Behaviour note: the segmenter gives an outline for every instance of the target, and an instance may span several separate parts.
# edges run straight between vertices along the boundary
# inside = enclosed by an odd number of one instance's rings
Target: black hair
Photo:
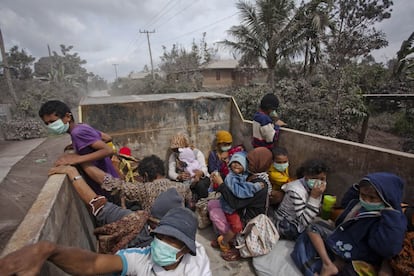
[[[272,152],[273,158],[276,158],[274,157],[282,155],[284,156],[288,156],[288,152],[286,148],[280,147],[275,147],[277,146],[273,147]]]
[[[279,101],[275,94],[271,94],[273,93],[269,93],[265,95],[264,95],[260,103],[260,108],[265,111],[271,110],[275,110],[277,109],[279,105]]]
[[[328,167],[322,160],[318,159],[310,159],[306,161],[297,169],[296,174],[297,178],[302,178],[306,175],[317,175],[321,173],[325,173],[329,172],[329,168]]]
[[[140,162],[138,166],[138,172],[141,176],[146,178],[146,181],[152,182],[154,180],[159,176],[165,176],[164,166],[164,162],[157,156],[155,155],[151,155],[143,158]]]
[[[41,118],[46,115],[56,114],[59,118],[63,118],[67,113],[71,113],[71,111],[69,107],[64,103],[60,101],[56,100],[50,100],[52,101],[48,101],[43,104],[42,105],[38,113]],[[73,116],[71,114],[71,120],[73,120]]]

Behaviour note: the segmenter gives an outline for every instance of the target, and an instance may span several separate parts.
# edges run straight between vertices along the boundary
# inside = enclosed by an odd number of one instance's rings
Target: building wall
[[[237,75],[235,80],[232,79],[232,75],[233,69],[213,69],[209,70],[200,71],[203,76],[203,87],[209,88],[222,87],[230,87],[236,84],[237,77]],[[217,71],[220,75],[220,80],[217,80]],[[234,72],[234,74],[239,74],[239,72]]]

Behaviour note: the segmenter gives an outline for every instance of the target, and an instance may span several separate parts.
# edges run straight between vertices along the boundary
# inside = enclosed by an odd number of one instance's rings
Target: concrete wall
[[[82,119],[94,126],[113,135],[115,143],[128,145],[138,157],[154,153],[167,160],[170,137],[179,131],[187,132],[194,143],[207,157],[216,131],[220,129],[230,130],[234,137],[235,144],[243,144],[250,150],[252,131],[251,121],[244,120],[233,98],[226,95],[214,93],[187,93],[182,94],[149,95],[99,98],[87,98],[82,103]],[[386,171],[395,173],[400,176],[406,181],[405,200],[414,205],[414,155],[347,141],[284,128],[280,135],[279,145],[287,148],[290,154],[291,174],[307,159],[316,157],[324,159],[331,169],[328,178],[329,185],[326,192],[335,194],[340,198],[349,186],[357,181],[367,173],[379,171]]]
[[[414,204],[414,154],[410,154],[406,153],[347,141],[284,128],[282,128],[279,139],[278,145],[286,148],[289,153],[289,165],[290,174],[294,175],[297,168],[306,160],[312,158],[319,158],[325,161],[330,168],[328,179],[327,193],[337,195],[339,201],[348,188],[354,183],[358,182],[363,176],[369,173],[381,171],[391,172],[396,174],[403,178],[405,182],[404,200],[412,205]],[[237,105],[233,105],[232,110],[231,132],[237,145],[241,143],[251,150],[252,122],[241,118]]]
[[[95,250],[96,240],[92,233],[94,228],[91,217],[87,209],[74,190],[67,177],[63,175],[53,175],[48,179],[35,202],[27,213],[24,219],[9,241],[2,253],[3,256],[28,244],[31,244],[41,240],[46,240],[69,246],[76,246],[88,249]],[[40,275],[67,275],[51,263],[46,263],[43,267]]]
[[[178,132],[184,132],[188,134],[193,144],[207,155],[217,130],[224,129],[230,129],[230,111],[232,104],[232,98],[223,94],[211,93],[184,93],[182,94],[167,94],[113,97],[93,98],[86,98],[81,103],[81,120],[102,131],[109,133],[117,146],[129,146],[135,156],[142,157],[151,154],[155,154],[166,160],[169,155],[169,148],[171,137]]]

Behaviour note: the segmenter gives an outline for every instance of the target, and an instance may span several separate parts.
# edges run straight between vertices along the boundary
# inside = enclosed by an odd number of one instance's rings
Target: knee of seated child
[[[226,214],[226,218],[229,224],[230,224],[230,228],[233,233],[239,233],[242,231],[243,227],[240,217],[237,213],[238,212],[235,212],[231,214]]]

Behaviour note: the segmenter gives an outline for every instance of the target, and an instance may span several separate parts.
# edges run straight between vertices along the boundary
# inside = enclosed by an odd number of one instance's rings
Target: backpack
[[[236,241],[237,245],[236,247],[239,251],[241,257],[245,258],[259,256],[264,255],[270,252],[276,243],[279,239],[279,234],[274,225],[268,217],[264,214],[260,214],[248,222],[243,231],[236,236]]]

